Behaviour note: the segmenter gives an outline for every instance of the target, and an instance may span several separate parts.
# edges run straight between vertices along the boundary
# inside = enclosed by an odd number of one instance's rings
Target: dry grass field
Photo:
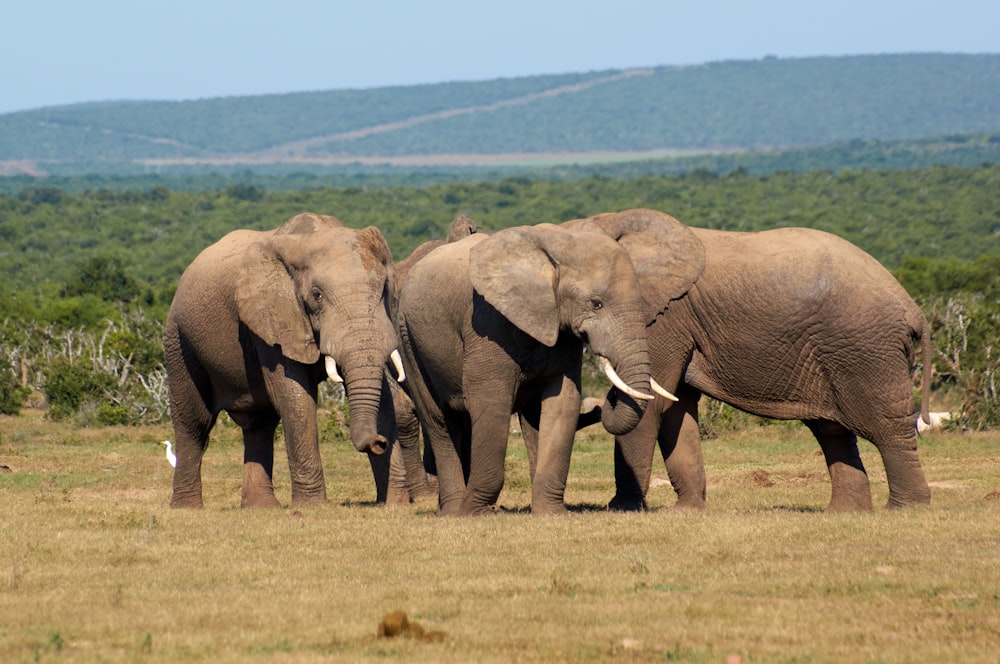
[[[477,519],[438,519],[430,502],[396,509],[376,506],[367,461],[347,445],[322,444],[330,502],[302,510],[240,511],[241,446],[235,427],[217,427],[204,464],[205,510],[169,510],[171,468],[158,441],[170,437],[170,427],[83,429],[28,414],[0,419],[0,662],[283,662],[346,661],[466,662],[1000,662],[1000,433],[977,435],[930,433],[922,439],[921,456],[933,490],[931,507],[860,514],[826,514],[829,484],[818,448],[801,426],[765,426],[705,442],[710,509],[703,513],[675,512],[671,487],[661,481],[651,491],[649,513],[616,515],[601,508],[612,495],[611,440],[592,426],[577,442],[567,498],[573,512],[563,519],[528,515],[528,481],[523,447],[514,436],[508,456],[508,480],[496,515]],[[377,638],[382,616],[399,609],[424,629],[424,637]],[[888,495],[881,464],[871,444],[862,449],[879,506]],[[275,470],[280,500],[288,504],[288,475],[282,447]]]

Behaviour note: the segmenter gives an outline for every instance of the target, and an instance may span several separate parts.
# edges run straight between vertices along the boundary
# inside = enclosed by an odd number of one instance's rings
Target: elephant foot
[[[531,509],[531,515],[554,515],[558,516],[570,513],[564,503],[547,503],[539,505],[532,504]]]
[[[387,492],[385,501],[387,505],[407,505],[419,503],[425,503],[431,500],[436,500],[438,496],[436,477],[434,482],[427,481],[415,489],[409,490],[399,487],[390,487]]]
[[[929,487],[925,493],[922,492],[918,495],[913,497],[901,498],[892,495],[891,490],[889,498],[886,504],[886,509],[901,509],[915,506],[931,504]]]
[[[258,498],[252,499],[245,499],[241,501],[241,509],[272,509],[281,507],[280,503],[273,496],[269,499],[262,499]]]
[[[204,505],[201,497],[187,497],[187,498],[175,496],[171,499],[170,508],[189,509],[203,509]]]
[[[854,512],[873,511],[874,507],[871,498],[870,490],[866,486],[866,490],[861,492],[851,492],[843,491],[834,494],[827,508],[827,512]]]
[[[291,501],[290,507],[300,507],[312,505],[322,505],[327,503],[328,501],[325,491],[315,494],[293,494]]]
[[[831,499],[826,511],[833,512],[870,511],[874,510],[869,479],[859,459],[848,462],[835,462],[828,465],[832,488]]]
[[[440,503],[437,511],[437,515],[443,517],[452,517],[463,516],[467,513],[463,511],[461,501],[455,501],[457,502],[445,503]]]
[[[386,496],[385,504],[389,506],[402,506],[411,504],[412,500],[410,494],[405,490],[394,489],[390,488],[387,493]]]
[[[459,516],[472,517],[478,517],[492,515],[497,513],[495,506],[490,504],[463,507]]]
[[[701,498],[678,498],[678,500],[671,508],[672,510],[683,511],[703,511],[707,509],[707,502]]]
[[[648,506],[643,498],[627,497],[615,495],[608,504],[608,510],[622,512],[633,512],[648,511]]]

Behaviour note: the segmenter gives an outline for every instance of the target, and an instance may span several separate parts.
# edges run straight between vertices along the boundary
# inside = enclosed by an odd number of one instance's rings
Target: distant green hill
[[[621,70],[402,87],[221,98],[182,102],[114,102],[56,107],[0,115],[0,174],[111,174],[317,170],[356,165],[394,164],[408,171],[425,166],[449,167],[479,164],[619,160],[625,155],[661,157],[694,153],[733,154],[755,150],[865,141],[892,141],[1000,131],[1000,55],[907,54],[718,62],[698,66]]]

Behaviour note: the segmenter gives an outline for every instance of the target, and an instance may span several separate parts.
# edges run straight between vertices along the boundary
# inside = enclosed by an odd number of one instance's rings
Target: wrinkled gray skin
[[[419,449],[421,425],[414,405],[404,385],[392,385],[392,394],[401,453],[392,455],[387,500],[388,504],[406,504],[414,502],[423,497],[437,495],[436,468],[432,450],[429,445],[425,446],[422,460]],[[445,239],[425,242],[419,246],[406,258],[395,264],[397,293],[412,267],[435,248],[453,242],[482,231],[474,221],[465,215],[458,215],[452,221]]]
[[[334,218],[303,213],[272,232],[234,231],[203,251],[182,274],[166,323],[165,352],[177,461],[173,481],[172,507],[202,507],[201,461],[210,432],[220,412],[225,410],[244,431],[244,473],[241,505],[245,507],[278,507],[273,490],[273,439],[279,420],[283,425],[291,477],[291,505],[326,501],[326,489],[318,445],[316,410],[318,384],[325,379],[324,357],[333,357],[345,382],[350,414],[352,442],[359,451],[370,454],[379,497],[384,499],[389,467],[387,446],[395,437],[395,418],[385,376],[387,359],[398,344],[392,317],[395,272],[388,247],[378,229],[351,230]]]
[[[524,414],[538,448],[531,503],[532,513],[565,513],[564,494],[573,437],[581,404],[580,383],[583,342],[588,342],[594,352],[607,358],[627,385],[646,394],[650,393],[649,370],[642,306],[631,262],[620,246],[596,230],[570,230],[544,224],[503,230],[489,236],[478,234],[434,249],[411,269],[400,291],[398,319],[407,383],[437,462],[440,515],[480,514],[490,511],[502,489],[510,416],[514,411]],[[612,389],[601,415],[604,426],[613,433],[624,433],[637,424],[645,405]]]
[[[625,248],[636,267],[640,287],[650,302],[646,313],[653,378],[681,399],[673,405],[659,397],[648,407],[639,426],[616,439],[615,461],[617,493],[609,506],[619,509],[643,509],[657,440],[680,507],[705,507],[706,485],[697,421],[699,395],[706,394],[746,412],[774,419],[800,419],[812,431],[824,454],[833,487],[829,511],[872,510],[870,484],[856,445],[859,436],[871,441],[882,455],[889,487],[888,507],[930,503],[930,492],[918,458],[911,376],[919,347],[924,365],[922,415],[926,419],[931,359],[929,327],[920,309],[888,271],[862,250],[838,237],[815,230],[790,228],[754,233],[724,232],[686,227],[667,215],[647,209],[595,216],[585,221],[599,226]],[[671,300],[666,310],[653,302],[666,297]],[[651,229],[661,236],[653,243],[649,239]],[[664,279],[664,267],[673,273]]]

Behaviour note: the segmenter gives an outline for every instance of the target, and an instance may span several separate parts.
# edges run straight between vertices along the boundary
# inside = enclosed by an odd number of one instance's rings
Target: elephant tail
[[[927,320],[926,317],[922,316],[922,328],[919,333],[919,337],[921,345],[922,362],[923,366],[922,376],[920,417],[925,424],[930,424],[929,408],[930,406],[930,391],[933,368],[933,348],[931,342],[931,338],[930,325]]]

